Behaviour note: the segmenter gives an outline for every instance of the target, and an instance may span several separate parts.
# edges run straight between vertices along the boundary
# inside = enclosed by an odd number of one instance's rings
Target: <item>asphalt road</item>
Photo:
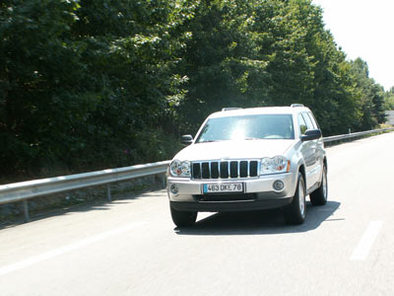
[[[394,295],[394,132],[328,148],[329,203],[323,207],[312,207],[308,203],[308,218],[303,226],[286,226],[280,210],[237,214],[201,214],[195,227],[187,230],[177,230],[170,219],[167,199],[164,191],[148,193],[134,199],[126,199],[98,206],[81,208],[63,215],[50,217],[26,224],[0,230],[0,295],[171,295]]]
[[[394,110],[390,110],[392,111],[386,111],[387,120],[385,121],[389,124],[394,125]]]

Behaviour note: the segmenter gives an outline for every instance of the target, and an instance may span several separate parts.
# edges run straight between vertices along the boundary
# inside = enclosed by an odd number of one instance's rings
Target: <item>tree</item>
[[[369,71],[368,66],[366,62],[359,58],[351,62],[353,75],[356,86],[356,90],[360,99],[360,107],[362,116],[359,128],[363,130],[371,129],[376,127],[378,123],[385,123],[385,117],[383,104],[384,100],[384,90],[382,86],[376,84],[373,79],[369,78]]]
[[[394,87],[392,87],[389,91],[385,92],[384,97],[384,109],[387,110],[394,110]]]
[[[57,168],[61,171],[77,171],[124,165],[137,162],[146,162],[161,159],[173,152],[176,145],[168,145],[165,139],[173,126],[171,101],[182,96],[182,79],[175,70],[188,35],[183,29],[183,23],[193,16],[194,2],[190,1],[102,1],[7,0],[1,3],[0,21],[0,81],[1,87],[0,110],[0,137],[3,144],[0,148],[1,176],[55,174]]]
[[[177,138],[181,132],[195,132],[207,115],[224,107],[236,106],[240,107],[305,104],[313,110],[325,135],[348,132],[349,127],[353,130],[369,129],[384,121],[384,101],[386,107],[391,97],[369,77],[367,64],[360,59],[348,61],[344,52],[335,44],[333,36],[324,27],[321,9],[308,0],[190,0],[104,1],[82,0],[4,0],[0,5],[0,139],[5,144],[0,146],[0,177],[6,178],[49,175],[121,166],[170,158],[179,147]]]

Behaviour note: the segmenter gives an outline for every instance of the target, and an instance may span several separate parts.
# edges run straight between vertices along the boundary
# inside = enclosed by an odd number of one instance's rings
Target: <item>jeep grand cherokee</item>
[[[304,222],[306,215],[305,197],[309,194],[312,205],[324,205],[327,201],[327,160],[320,129],[310,109],[299,104],[294,104],[289,107],[267,107],[243,109],[239,108],[228,108],[212,114],[205,120],[194,139],[190,134],[182,137],[184,143],[191,144],[176,154],[169,166],[167,188],[173,222],[179,227],[194,225],[198,211],[215,212],[255,210],[282,207],[286,221],[290,224],[300,224]]]

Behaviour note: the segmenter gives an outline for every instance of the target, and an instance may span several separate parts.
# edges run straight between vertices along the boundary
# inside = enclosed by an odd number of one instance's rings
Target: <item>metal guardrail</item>
[[[13,202],[23,201],[24,207],[25,221],[29,221],[28,200],[35,197],[40,196],[69,191],[77,189],[101,185],[107,185],[107,196],[109,201],[111,201],[111,192],[109,184],[111,183],[129,180],[135,178],[160,174],[165,173],[170,160],[158,162],[114,169],[110,169],[86,173],[55,177],[35,180],[2,185],[0,185],[0,205]],[[323,138],[325,143],[350,139],[376,133],[380,133],[394,130],[394,128],[388,128],[384,129],[380,129],[333,136]]]
[[[128,167],[113,169],[108,169],[100,171],[78,174],[41,179],[2,185],[0,185],[0,205],[12,202],[24,201],[24,207],[25,221],[29,221],[29,216],[27,200],[39,196],[69,191],[82,188],[100,185],[107,185],[107,196],[109,201],[111,201],[111,193],[109,184],[111,183],[129,180],[135,178],[165,173],[168,165],[170,161],[163,161],[154,163],[138,165]]]
[[[359,132],[346,134],[332,136],[326,137],[323,138],[324,143],[328,143],[338,141],[344,140],[361,137],[367,135],[378,133],[381,133],[394,130],[394,128],[386,128],[382,129],[378,129],[366,131]]]

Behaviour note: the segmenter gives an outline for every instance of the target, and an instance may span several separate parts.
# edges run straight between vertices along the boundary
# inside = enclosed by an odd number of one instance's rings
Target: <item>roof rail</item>
[[[239,107],[225,107],[220,110],[222,111],[229,111],[243,109]]]
[[[295,104],[291,104],[290,108],[291,107],[306,107],[302,104],[296,103]]]

